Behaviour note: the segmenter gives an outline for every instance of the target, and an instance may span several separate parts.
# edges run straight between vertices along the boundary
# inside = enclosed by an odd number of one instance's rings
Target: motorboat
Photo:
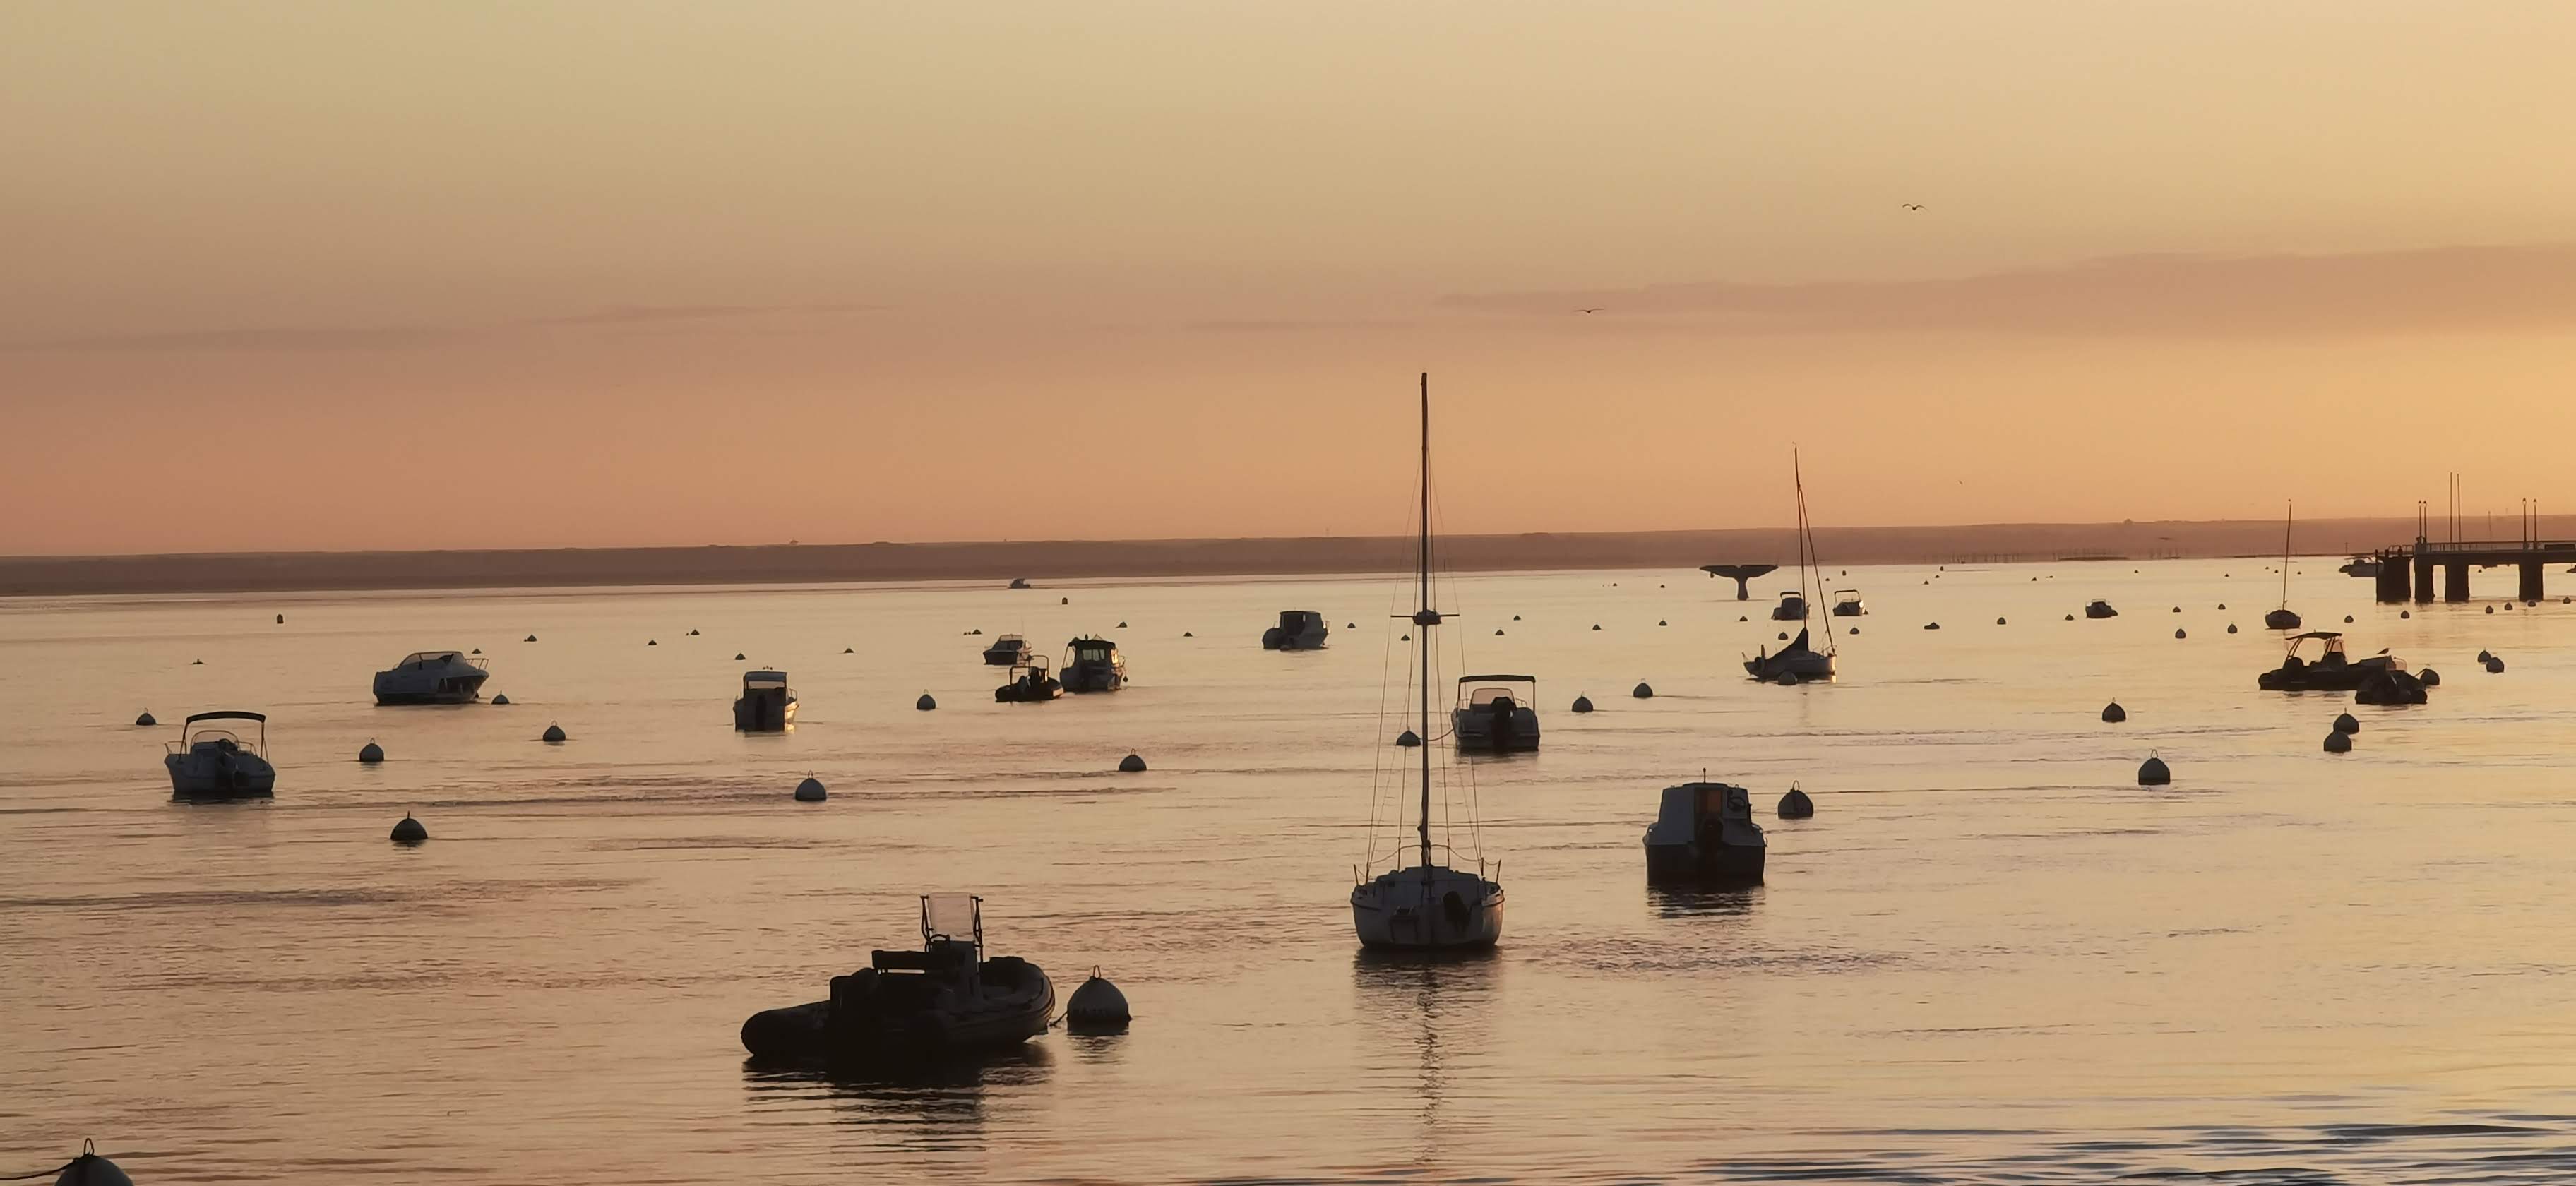
[[[1490,874],[1480,851],[1472,870],[1464,867],[1458,843],[1477,843],[1476,796],[1464,794],[1460,812],[1442,811],[1443,844],[1433,842],[1432,766],[1442,759],[1440,746],[1422,745],[1399,750],[1399,761],[1381,768],[1373,796],[1365,862],[1357,869],[1349,898],[1357,939],[1367,949],[1417,951],[1473,951],[1494,947],[1502,931],[1505,898],[1496,864]],[[1410,615],[1413,675],[1420,677],[1418,737],[1432,739],[1431,702],[1436,679],[1434,634],[1445,618],[1433,603],[1430,485],[1430,412],[1426,373],[1421,388],[1421,457],[1415,611]],[[1393,843],[1381,848],[1380,819],[1391,825]],[[1419,772],[1418,799],[1407,793],[1406,776]],[[1404,837],[1407,814],[1411,815],[1411,837]]]
[[[1010,581],[1007,587],[1012,590],[1025,590],[1031,588],[1030,582],[1024,578],[1015,578]]]
[[[995,690],[995,701],[1005,703],[1050,701],[1061,697],[1065,691],[1062,683],[1048,674],[1048,660],[1043,656],[1034,656],[1012,666],[1010,681]]]
[[[1309,650],[1324,647],[1329,633],[1328,623],[1319,612],[1308,610],[1280,611],[1278,624],[1264,631],[1261,642],[1265,650]]]
[[[1647,828],[1643,841],[1649,883],[1754,884],[1763,881],[1766,850],[1765,833],[1754,820],[1749,792],[1743,787],[1701,780],[1664,789],[1657,820]]]
[[[2407,705],[2424,704],[2429,701],[2429,685],[2413,673],[2400,667],[2391,666],[2371,669],[2365,673],[2354,689],[2354,700],[2358,705]]]
[[[1540,727],[1536,712],[1537,690],[1535,676],[1493,674],[1464,676],[1459,679],[1457,705],[1452,709],[1453,731],[1459,750],[1517,751],[1539,749]],[[1526,694],[1514,694],[1524,688]]]
[[[2291,635],[2282,666],[2258,676],[2258,688],[2273,691],[2356,691],[2374,671],[2405,673],[2406,663],[2385,653],[2353,662],[2348,658],[2342,636],[2336,632],[2320,631]],[[2307,660],[2301,652],[2306,641],[2320,641],[2322,653],[2316,660]]]
[[[2381,561],[2373,554],[2355,554],[2345,563],[2339,567],[2338,571],[2346,575],[2359,578],[2376,578],[2381,572]]]
[[[1830,680],[1835,676],[1835,655],[1830,652],[1818,652],[1809,647],[1810,631],[1803,627],[1797,636],[1777,653],[1763,651],[1743,662],[1748,675],[1759,681],[1775,682],[1794,677],[1797,681]]]
[[[989,666],[1015,666],[1027,663],[1032,652],[1024,637],[1018,634],[1006,634],[1000,636],[982,652],[983,662]]]
[[[744,672],[742,694],[734,703],[734,720],[737,731],[777,732],[788,729],[795,717],[798,701],[785,673],[771,670],[755,670]]]
[[[2087,619],[2105,619],[2118,616],[2118,611],[2111,606],[2106,600],[2096,599],[2085,606],[2083,613]]]
[[[276,771],[266,756],[265,714],[228,710],[193,714],[184,719],[181,739],[166,744],[165,765],[171,779],[173,799],[204,800],[272,798]],[[201,727],[205,722],[246,722],[257,726],[257,740],[245,740],[235,728]]]
[[[1835,590],[1831,612],[1833,616],[1844,617],[1866,616],[1867,611],[1860,593],[1856,590]]]
[[[469,657],[456,650],[413,652],[389,669],[374,674],[373,693],[378,705],[464,704],[479,700],[479,689],[489,677],[486,659]]]
[[[1040,967],[1018,957],[986,955],[978,895],[941,892],[920,896],[921,950],[874,950],[868,967],[831,979],[828,999],[755,1013],[741,1026],[741,1042],[755,1059],[820,1065],[871,1065],[1012,1048],[1046,1032],[1056,1003],[1053,985]]]
[[[2285,509],[2284,543],[2280,568],[2282,580],[2280,607],[2265,614],[2264,621],[2266,629],[2281,631],[2297,630],[2303,625],[2301,617],[2287,606],[2287,595],[2291,571],[2291,533],[2292,515],[2290,510]]]
[[[1809,614],[1809,608],[1806,598],[1798,591],[1784,591],[1780,596],[1780,600],[1770,612],[1770,619],[1777,621],[1805,621]]]
[[[1126,661],[1114,641],[1088,636],[1071,639],[1061,678],[1064,690],[1074,693],[1111,692],[1123,688],[1128,681]]]

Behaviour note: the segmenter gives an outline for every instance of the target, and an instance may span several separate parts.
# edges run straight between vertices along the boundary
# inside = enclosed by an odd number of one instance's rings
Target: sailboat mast
[[[2282,568],[2282,591],[2281,606],[2286,609],[2286,596],[2289,579],[2292,521],[2294,517],[2294,501],[2285,502],[2284,544]]]
[[[1432,864],[1428,819],[1430,811],[1432,734],[1430,723],[1430,704],[1432,693],[1432,641],[1430,631],[1440,618],[1432,608],[1429,578],[1431,565],[1428,497],[1430,477],[1429,414],[1426,371],[1420,378],[1421,445],[1418,564],[1418,611],[1416,617],[1422,684],[1419,737],[1423,739],[1419,814],[1417,822],[1422,867],[1427,871]]]

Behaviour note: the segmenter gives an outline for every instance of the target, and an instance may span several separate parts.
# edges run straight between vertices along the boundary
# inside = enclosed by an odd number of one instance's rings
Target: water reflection
[[[1052,1074],[1053,1058],[1046,1046],[1032,1042],[1009,1051],[977,1057],[955,1057],[883,1067],[829,1069],[746,1060],[743,1067],[745,1091],[753,1107],[791,1107],[807,1113],[818,1103],[825,1111],[818,1119],[875,1130],[892,1146],[921,1149],[965,1148],[981,1144],[989,1096],[1014,1094],[1045,1086]]]
[[[1667,919],[1707,916],[1743,916],[1751,914],[1763,899],[1764,887],[1760,885],[1676,888],[1649,886],[1648,901],[1657,917]]]
[[[1415,1102],[1414,1115],[1424,1140],[1415,1144],[1417,1162],[1426,1169],[1441,1165],[1436,1138],[1456,1136],[1443,1112],[1455,1073],[1479,1062],[1490,1049],[1493,1010],[1503,963],[1493,949],[1464,952],[1384,952],[1362,949],[1354,959],[1354,980],[1361,1019],[1382,1050],[1410,1050],[1410,1066],[1393,1060],[1377,1069],[1394,1087],[1407,1069]]]

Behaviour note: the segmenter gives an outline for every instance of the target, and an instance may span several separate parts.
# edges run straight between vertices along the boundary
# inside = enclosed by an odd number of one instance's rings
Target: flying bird
[[[1602,311],[1602,307],[1589,307],[1585,308],[1579,308],[1574,311],[1585,314],[1592,314]]]
[[[1918,211],[1924,208],[1921,203],[1903,203],[1903,209]]]

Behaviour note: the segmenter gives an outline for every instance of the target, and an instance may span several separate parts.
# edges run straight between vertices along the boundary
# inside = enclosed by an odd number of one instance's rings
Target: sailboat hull
[[[1395,870],[1355,887],[1351,896],[1355,928],[1363,947],[1390,950],[1470,950],[1495,946],[1502,932],[1504,896],[1501,886],[1474,873],[1437,866]]]

